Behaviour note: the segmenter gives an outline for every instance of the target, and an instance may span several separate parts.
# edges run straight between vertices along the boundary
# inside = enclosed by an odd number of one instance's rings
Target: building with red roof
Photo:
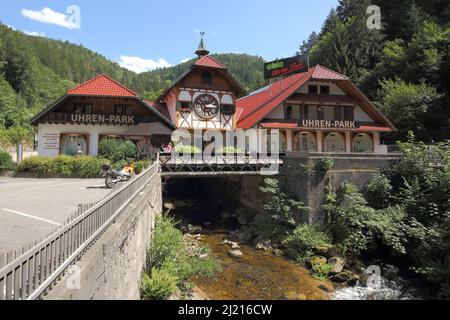
[[[68,91],[65,95],[44,110],[32,119],[32,123],[37,129],[39,155],[53,157],[63,154],[73,155],[82,154],[96,156],[100,142],[106,139],[112,139],[129,140],[135,142],[140,152],[149,151],[160,147],[161,143],[168,143],[174,126],[166,109],[162,106],[156,105],[139,97],[136,93],[104,74],[100,74]]]
[[[237,127],[242,129],[259,128],[271,130],[278,129],[279,133],[281,152],[349,152],[383,153],[387,151],[380,143],[380,133],[387,133],[395,130],[394,126],[389,122],[351,81],[348,77],[319,65],[315,65],[306,72],[285,77],[238,100],[236,105],[237,113]]]
[[[263,129],[273,132],[279,132],[281,152],[353,152],[382,153],[386,151],[380,143],[380,135],[395,130],[393,126],[346,76],[317,64],[305,72],[283,77],[249,95],[228,70],[225,65],[209,54],[202,36],[196,53],[199,58],[154,101],[144,100],[133,91],[106,75],[101,74],[77,86],[34,118],[31,123],[38,128],[38,150],[40,155],[51,156],[62,154],[82,154],[97,155],[99,143],[104,139],[109,138],[132,140],[148,149],[170,142],[170,133],[176,128],[191,129],[214,129],[223,132],[239,129]],[[267,138],[259,138],[258,146],[269,145]]]

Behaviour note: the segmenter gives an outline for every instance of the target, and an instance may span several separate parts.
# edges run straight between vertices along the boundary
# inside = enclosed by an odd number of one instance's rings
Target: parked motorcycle
[[[118,183],[126,182],[130,180],[132,176],[132,173],[126,173],[116,170],[112,169],[112,168],[109,164],[101,166],[104,173],[106,187],[111,189],[115,187]]]

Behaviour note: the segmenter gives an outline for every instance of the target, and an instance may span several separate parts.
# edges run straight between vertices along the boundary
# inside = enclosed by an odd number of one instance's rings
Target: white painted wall
[[[364,111],[358,106],[357,106],[354,111],[354,115],[355,121],[366,122],[374,122],[374,120]]]
[[[55,157],[59,155],[59,147],[54,149],[45,149],[42,143],[44,133],[52,133],[60,135],[63,134],[80,134],[89,135],[89,155],[94,156],[98,155],[98,144],[100,135],[120,135],[125,133],[133,127],[131,126],[117,126],[95,125],[61,124],[39,124],[38,129],[38,156]]]

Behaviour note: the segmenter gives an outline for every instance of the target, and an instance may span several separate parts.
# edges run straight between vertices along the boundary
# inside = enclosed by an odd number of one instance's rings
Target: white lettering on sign
[[[302,123],[302,127],[309,128],[322,128],[343,129],[354,129],[358,128],[358,127],[355,121],[343,121],[315,120],[303,120]]]
[[[44,133],[40,142],[42,143],[42,149],[47,150],[59,150],[59,146],[60,134],[58,133]]]
[[[131,125],[135,124],[135,116],[131,115],[98,115],[92,114],[94,115],[88,114],[71,114],[71,121],[74,122],[79,123],[102,124],[114,124]]]

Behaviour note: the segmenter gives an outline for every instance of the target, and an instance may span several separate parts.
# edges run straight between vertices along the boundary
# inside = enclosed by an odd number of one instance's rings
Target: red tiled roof
[[[70,90],[68,92],[69,95],[83,95],[106,96],[132,97],[137,97],[137,94],[111,78],[107,75],[101,74]]]
[[[331,70],[320,65],[317,65],[314,69],[311,79],[321,80],[350,80],[349,78],[332,70]]]
[[[294,129],[298,127],[297,123],[293,123],[277,122],[265,122],[259,124],[264,128],[281,128]]]
[[[247,129],[253,126],[274,108],[281,103],[311,78],[314,68],[309,71],[310,72],[297,74],[283,78],[282,80],[276,82],[271,85],[257,91],[237,101],[236,105],[238,109],[242,109],[237,124],[238,128]]]
[[[285,77],[269,86],[258,90],[245,97],[238,100],[236,104],[238,112],[237,128],[247,129],[252,127],[260,121],[271,111],[292,95],[297,90],[310,80],[319,80],[338,81],[342,83],[351,83],[349,78],[336,72],[326,68],[320,65],[316,65],[307,72]],[[355,97],[366,102],[370,109],[389,126],[391,126],[387,119],[383,117],[360,91],[354,90]],[[393,127],[388,129],[392,131]]]
[[[394,131],[392,129],[388,127],[376,126],[371,126],[363,125],[358,128],[358,131],[362,131],[367,132],[365,131],[372,132],[390,132]]]
[[[147,100],[145,100],[146,104],[158,111],[161,114],[170,121],[171,121],[171,118],[170,113],[166,104],[164,103],[155,103],[151,101]]]
[[[194,63],[195,66],[199,66],[217,68],[226,69],[226,67],[221,63],[212,57],[208,55],[206,55],[204,56]]]

